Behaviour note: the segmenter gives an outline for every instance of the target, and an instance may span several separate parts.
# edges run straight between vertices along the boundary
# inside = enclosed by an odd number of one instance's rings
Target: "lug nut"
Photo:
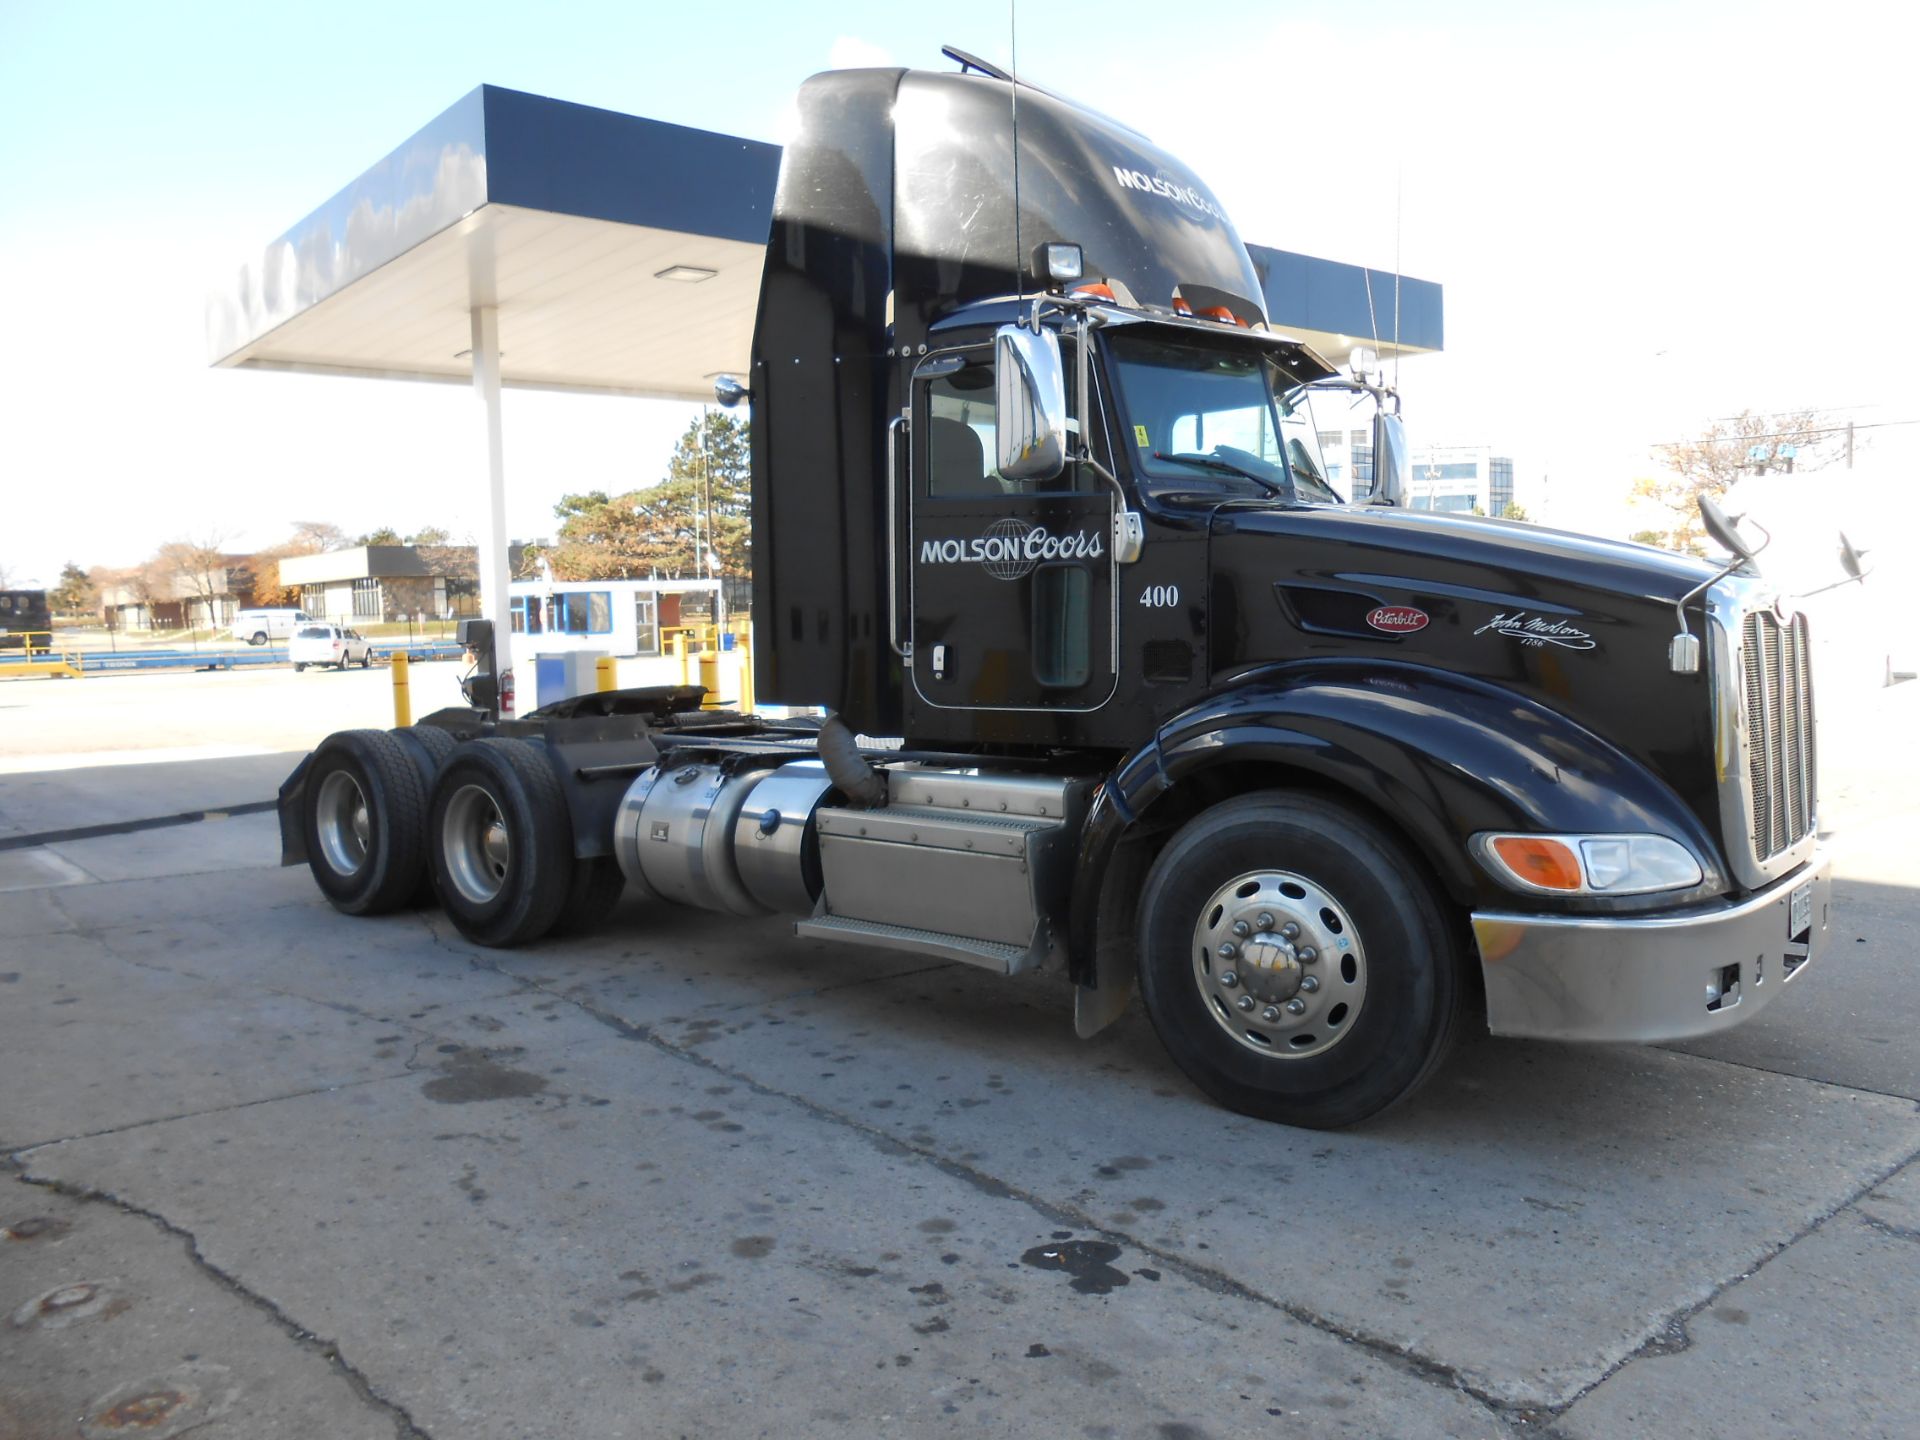
[[[1236,1002],[1237,1008],[1244,1012],[1250,1011],[1254,1008],[1255,1002],[1251,996],[1242,994]]]
[[[1318,952],[1314,947],[1308,946],[1298,947],[1296,957],[1301,964],[1310,964],[1317,960]]]
[[[1271,930],[1275,919],[1270,912],[1263,911],[1257,915],[1255,923],[1258,929],[1262,931]]]
[[[1296,922],[1288,921],[1281,929],[1280,933],[1285,938],[1289,940],[1297,939],[1301,932],[1300,927]]]
[[[1231,970],[1223,971],[1220,977],[1220,982],[1223,987],[1230,988],[1236,987],[1240,980],[1236,972]]]
[[[1232,942],[1223,942],[1218,948],[1217,952],[1220,958],[1230,960],[1237,956],[1237,948]]]
[[[1245,939],[1253,932],[1250,926],[1245,920],[1240,920],[1233,923],[1232,930],[1237,937]]]
[[[1277,1007],[1269,1005],[1262,1012],[1262,1019],[1268,1023],[1274,1023],[1279,1020],[1280,1012]]]
[[[1302,977],[1300,984],[1300,989],[1305,992],[1310,993],[1316,992],[1320,987],[1320,983],[1316,977],[1310,975]]]
[[[1286,1008],[1289,1014],[1296,1016],[1304,1014],[1307,1007],[1304,1001],[1296,997],[1287,1003]]]

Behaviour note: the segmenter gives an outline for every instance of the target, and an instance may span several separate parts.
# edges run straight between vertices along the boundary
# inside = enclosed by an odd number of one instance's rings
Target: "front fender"
[[[1121,838],[1178,787],[1219,766],[1254,764],[1292,770],[1359,799],[1396,826],[1429,863],[1449,895],[1461,905],[1515,906],[1518,898],[1483,872],[1470,856],[1469,837],[1481,831],[1660,833],[1682,841],[1699,857],[1707,880],[1688,893],[1579,902],[1582,909],[1643,909],[1718,895],[1728,886],[1712,835],[1669,785],[1617,746],[1539,704],[1482,681],[1416,666],[1325,662],[1259,671],[1164,722],[1150,742],[1125,758],[1098,791],[1083,834],[1069,924],[1080,982],[1098,984],[1094,963],[1100,880]],[[1574,907],[1540,896],[1524,903],[1543,912]]]

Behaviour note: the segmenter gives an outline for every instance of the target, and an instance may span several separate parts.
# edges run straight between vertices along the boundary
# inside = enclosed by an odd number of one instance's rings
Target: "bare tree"
[[[1715,421],[1706,432],[1693,439],[1655,447],[1654,454],[1668,467],[1665,474],[1635,481],[1633,494],[1671,512],[1672,522],[1667,538],[1670,548],[1704,555],[1706,542],[1697,507],[1703,494],[1718,501],[1740,476],[1762,470],[1815,470],[1832,461],[1846,430],[1815,410],[1802,410],[1773,414],[1742,413],[1737,417]]]
[[[178,539],[161,546],[156,556],[163,573],[172,578],[174,596],[201,605],[210,627],[218,623],[217,602],[236,593],[235,559],[224,548],[228,535],[219,531],[207,531],[196,537]]]
[[[277,550],[285,554],[306,554],[319,553],[345,547],[349,542],[347,535],[340,527],[329,522],[297,520],[293,522],[293,535]]]

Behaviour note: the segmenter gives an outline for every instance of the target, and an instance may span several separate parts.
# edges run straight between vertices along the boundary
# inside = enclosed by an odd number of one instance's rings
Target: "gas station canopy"
[[[778,167],[780,147],[483,85],[474,90],[267,248],[208,312],[210,359],[218,366],[473,382],[472,315],[497,311],[500,384],[705,401],[719,373],[745,374]],[[1441,288],[1435,284],[1250,244],[1273,328],[1305,341],[1337,363],[1380,330],[1379,352],[1389,355],[1397,289],[1401,353],[1439,350],[1442,339]]]

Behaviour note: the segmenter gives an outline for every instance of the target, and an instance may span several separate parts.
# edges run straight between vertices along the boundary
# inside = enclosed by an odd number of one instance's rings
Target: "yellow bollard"
[[[397,650],[392,656],[391,663],[395,725],[403,729],[411,725],[410,697],[408,667],[409,662],[406,653]]]
[[[722,709],[719,678],[720,658],[717,651],[703,650],[698,654],[697,661],[699,678],[698,683],[706,690],[701,702],[701,709],[713,710]]]
[[[754,706],[754,694],[752,657],[749,634],[741,634],[736,643],[739,684],[739,709],[744,714],[752,714]]]
[[[679,684],[684,685],[691,683],[688,666],[687,636],[683,631],[675,633],[672,639],[673,653],[678,665],[679,677]]]
[[[612,691],[617,688],[615,661],[612,656],[602,655],[596,660],[596,689],[600,692]]]

